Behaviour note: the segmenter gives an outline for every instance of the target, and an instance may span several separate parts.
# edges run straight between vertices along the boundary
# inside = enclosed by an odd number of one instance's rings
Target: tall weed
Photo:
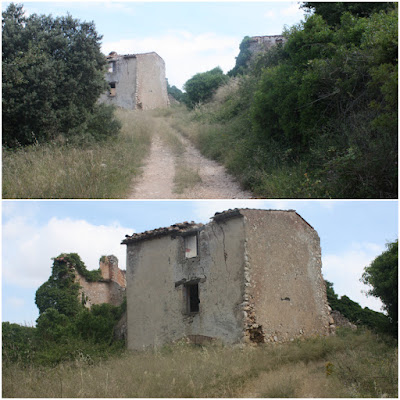
[[[15,363],[3,365],[3,397],[139,397],[143,398],[152,397],[313,397],[397,397],[397,347],[386,343],[378,337],[367,332],[349,332],[344,335],[311,339],[276,345],[269,344],[252,347],[224,346],[218,343],[201,346],[190,345],[183,341],[156,349],[149,349],[139,352],[127,352],[105,360],[92,361],[85,356],[85,352],[77,353],[74,361],[64,362],[53,368]]]
[[[147,113],[118,110],[117,117],[122,123],[122,128],[119,134],[111,139],[100,142],[73,144],[63,141],[54,142],[49,144],[31,146],[12,151],[3,149],[3,198],[124,198],[127,194],[130,182],[135,175],[139,173],[139,168],[144,157],[148,151],[150,144],[153,124],[151,119]]]

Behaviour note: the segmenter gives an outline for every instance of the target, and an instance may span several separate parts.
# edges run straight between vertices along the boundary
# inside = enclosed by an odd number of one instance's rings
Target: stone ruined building
[[[126,284],[125,271],[119,269],[117,257],[111,255],[109,256],[105,256],[100,259],[101,280],[93,282],[89,281],[76,270],[75,271],[75,280],[80,286],[79,293],[80,299],[82,299],[86,307],[89,308],[93,305],[96,304],[108,303],[117,306],[123,302],[125,296]]]
[[[248,49],[253,53],[253,56],[258,53],[269,51],[272,47],[279,44],[283,44],[286,42],[286,38],[284,36],[280,35],[273,35],[271,36],[257,36],[251,37],[249,41],[249,45]]]
[[[246,209],[237,209],[215,214],[211,222],[206,225],[186,222],[125,237],[122,244],[127,244],[127,344],[129,349],[141,349],[147,346],[157,346],[186,337],[197,343],[205,340],[218,339],[226,343],[284,342],[299,337],[330,334],[333,322],[329,314],[325,284],[321,272],[321,252],[318,234],[304,219],[293,210],[286,211]]]
[[[137,109],[142,110],[169,107],[169,101],[167,91],[167,83],[165,73],[165,64],[162,58],[155,52],[140,54],[119,55],[115,52],[111,52],[107,58],[108,66],[108,70],[106,74],[106,80],[110,85],[109,91],[101,96],[99,101],[108,104],[113,104],[119,107],[131,110]]]

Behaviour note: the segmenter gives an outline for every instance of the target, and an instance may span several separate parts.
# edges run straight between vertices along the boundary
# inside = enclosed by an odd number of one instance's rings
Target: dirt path
[[[150,153],[143,167],[142,166],[143,171],[142,175],[132,183],[132,190],[129,199],[159,199],[174,198],[173,189],[174,184],[173,181],[175,172],[174,157],[172,152],[162,141],[159,136],[154,136],[151,145]]]
[[[214,161],[205,158],[200,153],[189,141],[181,136],[178,132],[174,131],[174,135],[176,135],[183,146],[184,150],[179,157],[162,139],[159,134],[153,136],[150,153],[143,167],[143,172],[141,176],[132,183],[130,199],[237,199],[235,198],[245,199],[252,198],[252,194],[247,191],[243,191],[238,183],[226,172],[225,168]],[[178,164],[180,169],[194,170],[199,181],[201,182],[185,185],[188,186],[179,193],[176,189],[175,175]]]

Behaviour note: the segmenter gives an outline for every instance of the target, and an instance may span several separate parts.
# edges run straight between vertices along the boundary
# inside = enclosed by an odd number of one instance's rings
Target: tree
[[[386,2],[305,2],[300,6],[308,12],[315,12],[315,14],[321,15],[329,25],[336,25],[340,23],[341,17],[346,11],[357,17],[369,17],[372,13],[381,11],[382,10],[386,11],[390,8],[393,8],[394,3]]]
[[[107,88],[104,76],[105,59],[100,50],[100,41],[102,37],[97,34],[93,22],[81,22],[69,16],[56,18],[43,15],[39,16],[35,14],[25,18],[23,7],[12,3],[2,15],[2,72],[3,94],[3,144],[9,146],[26,145],[49,140],[59,135],[75,135],[81,131],[90,117],[96,110],[98,97]]]
[[[167,90],[168,94],[172,96],[175,99],[180,102],[182,102],[184,97],[184,93],[174,85],[171,87],[167,79]]]
[[[205,102],[211,99],[212,96],[219,86],[227,82],[228,78],[223,72],[219,66],[209,71],[203,73],[199,73],[195,75],[184,84],[184,89],[187,95],[186,99],[186,103],[189,108],[193,108],[197,104]]]
[[[248,36],[245,36],[239,46],[240,51],[236,59],[235,67],[226,74],[229,76],[237,76],[238,74],[242,75],[245,71],[248,66],[249,62],[251,58],[252,54],[249,47],[250,47],[250,39],[252,39]]]
[[[365,267],[361,280],[363,283],[372,287],[366,294],[379,298],[380,298],[389,317],[393,328],[397,334],[398,316],[398,240],[386,245],[387,250],[373,260],[373,261],[369,266]]]

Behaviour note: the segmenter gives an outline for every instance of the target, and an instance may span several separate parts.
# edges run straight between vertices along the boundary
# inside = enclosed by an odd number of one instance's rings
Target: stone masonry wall
[[[253,53],[253,55],[258,53],[268,51],[274,46],[281,43],[283,43],[287,40],[281,35],[274,35],[272,36],[255,36],[250,38],[249,46],[249,50]]]
[[[120,270],[118,267],[118,260],[114,255],[102,257],[100,261],[100,268],[102,276],[102,280],[94,282],[89,282],[81,275],[76,270],[76,276],[75,280],[81,287],[78,295],[83,299],[87,308],[89,308],[94,304],[108,303],[117,306],[121,304],[124,298],[126,288],[125,271]]]
[[[167,85],[165,73],[165,64],[162,58],[155,52],[140,54],[119,55],[113,52],[107,58],[109,65],[109,69],[105,76],[105,80],[116,87],[101,95],[98,101],[131,110],[137,109],[142,110],[169,107],[169,100],[167,92]]]
[[[227,343],[239,342],[241,338],[242,322],[239,306],[242,296],[243,236],[243,226],[241,218],[219,223],[212,222],[205,227],[189,227],[190,232],[177,231],[166,229],[147,234],[147,238],[140,240],[140,234],[127,243],[127,317],[128,349],[141,349],[147,346],[157,346],[186,337],[196,342],[217,338]],[[199,312],[189,313],[187,308],[186,285],[190,282],[198,282],[199,298]],[[185,234],[192,233],[198,229],[198,256],[186,257]]]
[[[333,321],[329,313],[325,284],[321,272],[321,253],[318,233],[294,211],[234,209],[215,214],[211,223],[204,225],[184,223],[128,236],[122,243],[127,245],[127,280],[129,288],[127,295],[127,323],[128,349],[141,349],[147,346],[156,346],[185,337],[196,342],[217,338],[226,343],[244,342],[248,343],[285,342],[296,338],[330,334]],[[188,289],[192,284],[198,287],[199,308],[193,312],[187,307]],[[193,234],[197,237],[198,254],[193,251]]]
[[[140,54],[137,55],[137,76],[136,80],[137,94],[137,108],[142,110],[168,107],[169,105],[165,72],[165,63],[163,59],[155,53],[153,51],[152,53]]]
[[[245,250],[245,290],[242,304],[245,318],[244,329],[244,340],[250,342],[283,342],[302,336],[329,335],[329,311],[326,295],[326,290],[321,271],[321,259],[319,238],[316,232],[296,212],[280,211],[266,212],[262,210],[240,210],[245,218],[246,235]]]

